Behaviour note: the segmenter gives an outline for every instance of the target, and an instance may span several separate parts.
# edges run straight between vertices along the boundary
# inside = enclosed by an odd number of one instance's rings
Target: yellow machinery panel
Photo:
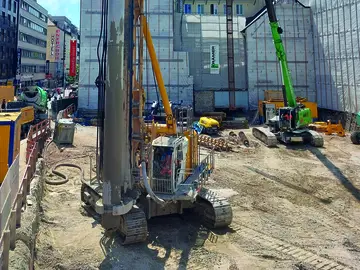
[[[318,108],[317,103],[313,102],[310,102],[303,99],[301,99],[297,102],[304,104],[306,108],[309,108],[311,112],[313,120],[318,118]],[[283,101],[275,100],[273,101],[259,101],[258,107],[259,113],[260,116],[264,116],[263,108],[263,104],[275,104],[276,109],[283,107],[284,107],[284,103]]]
[[[15,100],[14,99],[14,86],[0,86],[0,104],[4,98],[6,101],[6,102]]]
[[[14,160],[20,151],[20,146],[21,124],[20,117],[21,113],[0,113],[0,183],[2,183],[5,177],[9,167],[11,166]]]
[[[21,116],[20,120],[21,124],[24,124],[32,122],[35,118],[34,107],[30,106],[28,106],[21,109]]]

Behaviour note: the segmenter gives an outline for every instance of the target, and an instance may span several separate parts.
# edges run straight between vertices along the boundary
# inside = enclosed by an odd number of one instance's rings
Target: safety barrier
[[[39,143],[40,151],[42,151],[44,144],[46,140],[51,134],[51,129],[50,125],[51,121],[47,119],[35,125],[31,126],[28,134],[27,141],[26,161],[28,162],[30,154],[36,143]]]
[[[75,111],[75,106],[76,105],[72,104],[66,108],[63,113],[63,118],[69,118],[69,116],[73,114]]]
[[[19,154],[9,169],[5,178],[0,187],[0,270],[9,270],[9,251],[15,249],[16,235],[16,228],[21,227],[21,211],[22,207],[26,208],[27,196],[30,191],[30,184],[36,170],[36,165],[38,157],[44,146],[46,141],[51,136],[50,122],[49,120],[45,120],[31,127],[27,139],[26,162],[26,168],[23,176],[19,179],[20,161]]]

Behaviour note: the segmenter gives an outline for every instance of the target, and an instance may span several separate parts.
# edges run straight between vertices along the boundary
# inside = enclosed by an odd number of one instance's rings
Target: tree
[[[67,76],[66,80],[68,84],[74,84],[74,83],[79,81],[79,64],[77,64],[76,67],[76,76]]]

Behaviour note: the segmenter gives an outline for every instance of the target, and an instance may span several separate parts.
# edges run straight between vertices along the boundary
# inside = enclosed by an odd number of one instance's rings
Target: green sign
[[[210,74],[218,74],[220,73],[220,69],[219,52],[219,45],[210,45]]]

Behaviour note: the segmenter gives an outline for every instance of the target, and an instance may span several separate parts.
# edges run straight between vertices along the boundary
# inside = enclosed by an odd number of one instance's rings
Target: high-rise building
[[[20,74],[16,76],[22,86],[32,85],[43,82],[45,78],[46,58],[46,49],[47,31],[48,13],[46,9],[45,9],[34,0],[20,0],[19,19],[19,32],[18,51],[21,55],[21,61]]]
[[[0,84],[5,84],[10,81],[12,82],[15,78],[17,57],[16,58],[17,36],[18,8],[18,0],[1,0],[1,6],[0,29]]]

